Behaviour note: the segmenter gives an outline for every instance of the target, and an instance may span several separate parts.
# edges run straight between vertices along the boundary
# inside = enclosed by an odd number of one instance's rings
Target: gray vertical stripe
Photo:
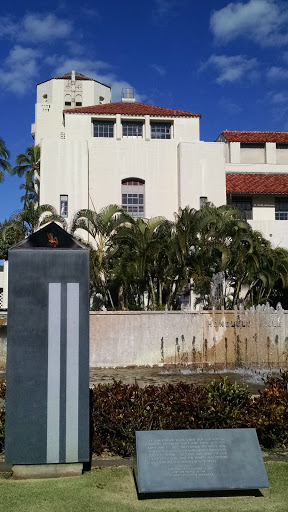
[[[61,316],[61,283],[49,283],[48,302],[48,367],[47,390],[47,463],[55,463],[59,462],[59,438],[60,416],[60,338]]]
[[[67,283],[67,349],[66,372],[66,462],[78,462],[78,412],[79,390],[79,283]]]

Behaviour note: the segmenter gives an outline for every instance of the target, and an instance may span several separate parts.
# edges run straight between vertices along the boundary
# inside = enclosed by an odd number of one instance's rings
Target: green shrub
[[[213,382],[206,388],[182,382],[160,386],[147,386],[141,389],[137,384],[127,385],[114,381],[114,384],[99,385],[93,389],[92,428],[93,432],[92,447],[93,451],[99,454],[105,449],[122,456],[128,456],[132,454],[135,448],[135,430],[159,430],[206,428],[228,428],[244,426],[243,417],[243,411],[249,408],[250,396],[247,390],[236,384],[230,384],[226,378],[220,383]]]
[[[269,377],[265,383],[266,387],[264,391],[255,400],[251,405],[249,412],[249,416],[247,419],[247,426],[256,428],[259,440],[262,445],[269,448],[279,444],[283,446],[288,444],[288,371],[287,371],[274,378]]]
[[[137,383],[129,385],[114,381],[113,384],[99,385],[92,389],[92,422],[91,426],[92,436],[92,449],[94,453],[100,454],[106,449],[112,453],[123,456],[129,456],[133,454],[135,447],[135,430],[155,430],[221,428],[255,428],[261,445],[269,448],[277,445],[288,446],[288,371],[273,378],[269,377],[265,383],[266,387],[260,395],[253,400],[247,388],[236,383],[231,384],[226,377],[219,382],[213,381],[206,387],[202,387],[180,382],[176,384],[168,384],[160,386],[147,386],[141,389]],[[0,452],[4,449],[4,423],[5,411],[3,406],[0,410]],[[0,384],[0,398],[5,399],[5,384]]]

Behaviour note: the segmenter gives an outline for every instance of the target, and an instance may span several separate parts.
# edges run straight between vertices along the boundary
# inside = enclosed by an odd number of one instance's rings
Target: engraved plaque
[[[202,491],[241,490],[269,487],[269,483],[255,429],[214,429],[196,430],[147,431],[136,432],[137,476],[138,493],[156,493]]]

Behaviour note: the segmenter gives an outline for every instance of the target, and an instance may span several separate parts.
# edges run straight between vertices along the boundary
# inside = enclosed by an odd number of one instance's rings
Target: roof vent
[[[124,103],[134,103],[135,101],[135,89],[133,88],[124,88],[126,89],[122,89],[121,97],[121,101]]]

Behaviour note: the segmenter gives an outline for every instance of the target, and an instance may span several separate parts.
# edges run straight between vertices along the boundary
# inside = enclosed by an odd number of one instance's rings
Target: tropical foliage
[[[272,249],[271,245],[260,233],[253,230],[240,211],[228,205],[216,207],[209,203],[197,211],[188,207],[178,212],[173,223],[161,217],[149,219],[132,218],[115,205],[111,205],[98,212],[87,210],[82,210],[76,214],[72,224],[72,232],[79,235],[91,244],[91,295],[94,310],[103,307],[111,309],[161,309],[165,307],[176,309],[180,308],[180,298],[192,290],[198,296],[198,300],[206,310],[212,307],[229,309],[242,303],[245,307],[269,301],[274,305],[277,301],[279,292],[287,289],[288,261],[288,251],[282,248]],[[217,281],[217,289],[212,285]]]
[[[4,220],[4,222],[0,224],[0,260],[8,260],[8,250],[13,246],[25,238],[25,228],[23,225],[23,223],[13,218],[13,223],[10,218],[10,220]]]
[[[236,383],[231,383],[225,378],[219,382],[215,381],[204,387],[182,382],[159,386],[149,385],[141,389],[137,383],[129,385],[114,381],[113,384],[100,384],[93,389],[92,402],[92,448],[94,452],[100,453],[104,450],[123,456],[131,456],[135,449],[135,431],[150,430],[197,429],[242,428],[255,428],[261,445],[268,448],[276,446],[287,447],[288,439],[288,395],[287,391],[288,377],[288,371],[274,378],[267,381],[265,390],[256,397],[252,398],[247,388]]]
[[[21,153],[16,157],[16,161],[17,165],[10,170],[10,173],[19,177],[25,177],[25,182],[19,187],[24,190],[24,194],[21,198],[22,201],[24,201],[24,208],[28,203],[30,201],[36,201],[37,197],[37,192],[39,187],[40,167],[40,145],[31,145],[26,149],[26,153]]]
[[[48,204],[37,206],[33,201],[29,201],[25,207],[19,212],[10,219],[9,224],[10,229],[15,227],[16,228],[19,224],[22,225],[26,236],[28,236],[32,234],[45,224],[52,221],[56,221],[62,224],[64,228],[66,225],[65,219],[58,215],[56,209],[52,206]]]
[[[4,172],[10,173],[9,172],[11,168],[9,161],[8,163],[9,155],[9,151],[8,151],[2,138],[0,138],[0,183],[3,181],[4,177]]]
[[[141,388],[136,382],[130,385],[115,381],[111,384],[100,384],[94,387],[91,394],[91,433],[92,451],[97,454],[108,451],[121,456],[131,456],[135,449],[135,431],[148,430],[198,429],[231,428],[255,428],[261,445],[267,448],[276,447],[288,447],[288,373],[287,371],[273,377],[269,376],[265,384],[265,389],[256,396],[252,397],[246,386],[230,382],[226,377],[219,381],[213,381],[205,387],[182,382],[174,384],[169,383],[161,386],[149,385]],[[5,433],[4,427],[5,413],[5,383],[0,385],[0,400],[4,404],[0,409],[0,453],[3,449]]]

